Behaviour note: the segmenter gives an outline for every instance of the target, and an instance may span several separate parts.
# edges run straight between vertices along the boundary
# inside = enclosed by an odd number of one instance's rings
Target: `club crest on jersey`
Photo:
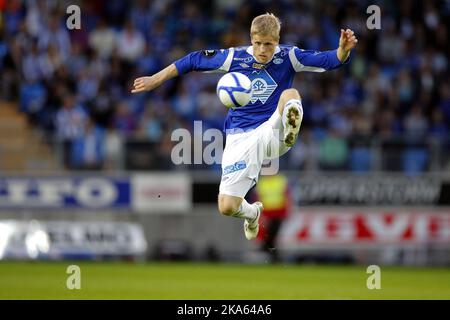
[[[254,71],[248,76],[252,82],[252,86],[253,90],[252,96],[251,103],[255,103],[259,100],[261,103],[265,103],[278,86],[274,80],[266,70],[259,71]]]
[[[284,60],[280,58],[277,58],[273,60],[273,63],[276,64],[281,64]]]

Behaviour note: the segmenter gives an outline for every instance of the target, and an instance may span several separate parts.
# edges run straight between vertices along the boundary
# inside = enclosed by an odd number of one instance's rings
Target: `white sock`
[[[231,215],[234,217],[247,219],[251,220],[257,217],[257,209],[255,205],[251,204],[249,204],[244,198],[238,210],[238,211]]]
[[[286,128],[287,116],[288,107],[291,105],[292,105],[296,106],[299,112],[300,116],[300,120],[302,120],[303,116],[303,110],[301,100],[295,99],[290,99],[285,105],[285,106],[283,110],[282,119],[283,127]]]

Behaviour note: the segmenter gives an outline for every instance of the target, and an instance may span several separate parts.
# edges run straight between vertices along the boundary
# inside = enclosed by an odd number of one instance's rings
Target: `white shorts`
[[[283,126],[278,109],[276,109],[271,118],[255,129],[249,131],[236,133],[231,133],[227,135],[225,148],[223,152],[222,161],[222,177],[218,193],[238,197],[244,198],[247,193],[257,182],[263,161],[278,158],[290,149],[281,141],[283,137]]]

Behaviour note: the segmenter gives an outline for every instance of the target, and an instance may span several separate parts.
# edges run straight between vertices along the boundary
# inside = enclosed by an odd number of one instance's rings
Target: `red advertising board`
[[[346,210],[328,209],[307,209],[307,210],[293,214],[285,221],[280,232],[279,245],[287,246],[332,244],[336,245],[359,244],[424,244],[429,243],[450,244],[450,211],[426,210],[410,210],[400,209],[384,210],[352,209]]]

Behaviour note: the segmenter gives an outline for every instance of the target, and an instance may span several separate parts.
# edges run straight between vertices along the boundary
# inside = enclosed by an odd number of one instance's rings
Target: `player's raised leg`
[[[303,116],[303,110],[301,101],[301,97],[299,93],[296,89],[291,88],[283,91],[280,97],[278,104],[278,110],[282,118],[282,122],[284,129],[283,141],[288,147],[292,147],[295,143],[299,132]]]
[[[219,194],[218,199],[218,209],[223,215],[246,219],[245,220],[244,225],[244,230],[246,238],[249,240],[255,239],[257,237],[259,230],[259,219],[262,213],[263,207],[261,202],[257,202],[250,204],[244,199],[239,197],[223,194]]]

